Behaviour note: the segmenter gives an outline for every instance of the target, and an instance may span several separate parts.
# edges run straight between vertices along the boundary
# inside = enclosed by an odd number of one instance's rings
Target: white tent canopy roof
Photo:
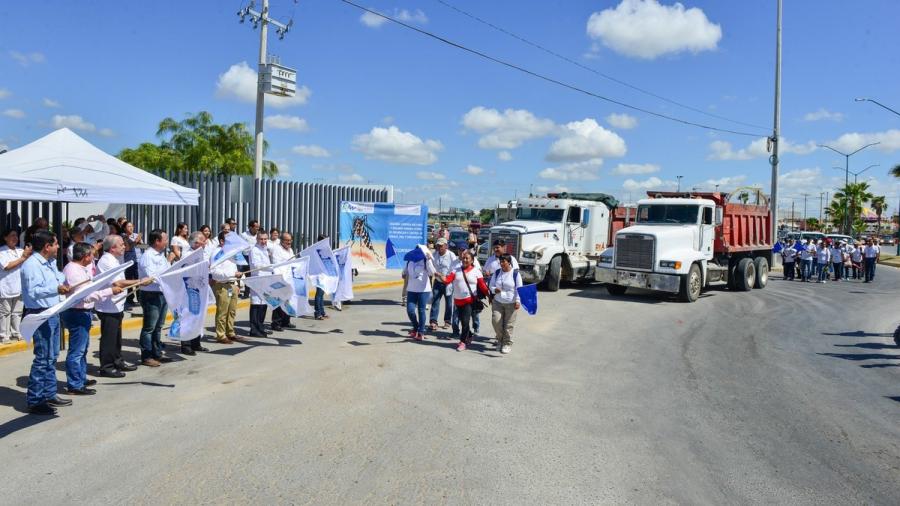
[[[0,155],[0,199],[45,201],[188,205],[198,205],[199,196],[197,190],[181,186],[126,163],[94,146],[67,128],[62,128],[26,145]]]

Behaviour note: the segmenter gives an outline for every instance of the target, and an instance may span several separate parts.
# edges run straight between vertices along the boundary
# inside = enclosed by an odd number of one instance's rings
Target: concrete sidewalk
[[[358,276],[354,278],[354,295],[363,291],[393,287],[402,287],[401,270],[392,269],[366,272],[360,272]],[[136,306],[130,310],[125,312],[125,317],[122,324],[123,331],[140,329],[142,323],[141,306]],[[22,340],[0,345],[0,357],[11,354],[26,351],[32,348],[31,344]],[[91,329],[90,337],[99,337],[100,333],[99,324],[94,324]],[[249,299],[241,299],[238,303],[238,309],[244,309],[249,307],[250,303]],[[215,306],[211,305],[208,309],[208,315],[215,314]],[[63,331],[62,341],[67,345],[67,333]],[[173,320],[170,313],[166,320],[167,325]],[[314,297],[315,291],[310,291],[310,298]]]

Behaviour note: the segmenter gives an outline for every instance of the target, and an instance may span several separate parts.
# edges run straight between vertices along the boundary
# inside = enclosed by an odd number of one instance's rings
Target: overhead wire
[[[600,71],[593,67],[584,64],[541,45],[460,8],[444,0],[433,0],[459,13],[491,28],[566,62],[611,81],[636,91],[682,108],[714,118],[732,123],[755,128],[768,129],[766,127],[733,119],[706,111],[674,100],[637,86]]]
[[[726,129],[679,118],[636,106],[592,92],[583,88],[573,85],[498,58],[448,39],[358,4],[351,0],[338,0],[363,11],[367,12],[441,42],[484,59],[515,70],[538,79],[611,103],[639,112],[678,123],[718,132],[757,138],[767,136],[767,134],[755,133]]]

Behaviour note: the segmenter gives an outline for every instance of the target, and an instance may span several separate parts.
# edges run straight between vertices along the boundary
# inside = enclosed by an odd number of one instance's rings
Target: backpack
[[[514,282],[518,279],[519,275],[519,269],[513,269],[513,272]],[[502,270],[498,268],[493,275],[494,276],[499,276]]]

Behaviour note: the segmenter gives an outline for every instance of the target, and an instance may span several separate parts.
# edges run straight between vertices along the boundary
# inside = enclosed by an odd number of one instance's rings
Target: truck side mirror
[[[590,221],[590,209],[584,208],[586,209],[582,209],[581,222],[581,226],[586,228],[589,225]]]
[[[715,212],[715,225],[722,225],[723,221],[723,208],[719,207],[716,207]]]

